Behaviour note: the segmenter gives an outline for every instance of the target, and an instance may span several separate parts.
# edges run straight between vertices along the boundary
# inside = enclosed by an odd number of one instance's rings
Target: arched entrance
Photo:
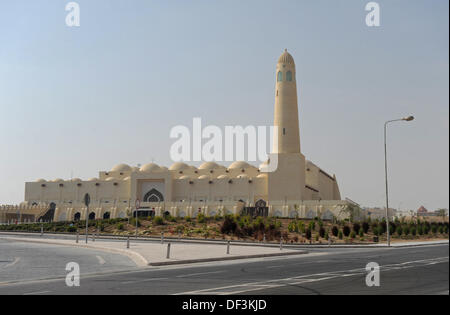
[[[103,219],[110,219],[110,212],[105,212],[103,215]]]
[[[89,215],[89,220],[95,220],[95,212],[91,212]]]
[[[74,217],[74,221],[80,221],[81,215],[81,214],[82,213],[79,212],[75,213]]]
[[[144,196],[143,201],[146,202],[159,202],[164,201],[164,196],[156,189],[151,189],[151,190],[147,192]]]

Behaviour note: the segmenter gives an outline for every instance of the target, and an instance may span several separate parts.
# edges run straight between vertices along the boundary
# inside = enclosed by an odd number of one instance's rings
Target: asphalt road
[[[296,256],[207,263],[181,266],[151,267],[127,272],[111,271],[115,268],[131,267],[127,258],[104,254],[93,254],[91,250],[86,250],[36,244],[31,245],[22,243],[8,244],[0,243],[0,260],[6,261],[3,257],[5,247],[8,253],[11,246],[17,250],[17,244],[22,244],[22,249],[32,247],[29,251],[29,266],[33,265],[37,268],[46,268],[46,260],[55,262],[52,266],[59,267],[57,276],[66,274],[60,263],[71,260],[81,262],[84,258],[86,263],[80,263],[81,271],[81,280],[80,287],[66,287],[65,277],[42,281],[27,281],[11,284],[0,284],[0,294],[187,294],[191,295],[212,294],[230,295],[235,294],[370,294],[449,294],[449,245],[441,245],[404,248],[344,249],[313,249],[310,254]],[[381,282],[379,287],[367,287],[365,266],[370,262],[377,262],[381,267]],[[105,261],[110,260],[110,270],[96,266],[99,262],[95,255],[102,255]],[[6,268],[3,261],[0,266],[0,274],[13,272],[7,268],[19,268],[15,265]],[[33,258],[37,249],[41,256],[48,257],[41,261]],[[11,260],[15,254],[8,254],[7,264],[12,264]],[[107,272],[107,274],[91,274],[96,272]]]
[[[85,273],[91,273],[110,272],[124,270],[137,269],[135,263],[125,256],[90,249],[69,247],[47,244],[16,242],[6,240],[0,238],[0,285],[5,282],[21,281],[37,279],[60,277],[65,277],[67,273],[65,269],[67,263],[72,262],[77,262]]]

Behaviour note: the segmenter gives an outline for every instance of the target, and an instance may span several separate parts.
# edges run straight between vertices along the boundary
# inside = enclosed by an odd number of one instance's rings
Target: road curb
[[[278,253],[264,254],[246,255],[227,257],[206,258],[202,259],[195,259],[175,261],[159,262],[149,263],[148,266],[162,266],[171,265],[184,264],[201,263],[205,262],[224,261],[234,260],[247,259],[255,258],[272,257],[284,256],[303,255],[309,253],[305,251],[298,251],[300,252]]]

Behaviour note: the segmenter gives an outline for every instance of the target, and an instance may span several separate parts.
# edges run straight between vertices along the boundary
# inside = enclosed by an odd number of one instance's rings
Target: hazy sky
[[[174,140],[169,138],[169,129],[178,124],[191,126],[193,117],[201,117],[205,125],[271,125],[273,113],[276,60],[286,47],[296,60],[302,150],[308,159],[337,176],[343,198],[348,197],[365,206],[384,206],[383,122],[412,113],[416,118],[414,122],[391,125],[389,131],[390,188],[392,207],[416,209],[422,204],[431,210],[449,206],[449,25],[447,0],[412,0],[378,1],[381,7],[381,27],[369,28],[365,23],[367,1],[353,0],[302,1],[298,0],[189,0],[77,1],[81,9],[81,27],[69,28],[65,23],[67,1],[0,0],[0,191],[0,204],[19,203],[24,199],[24,182],[42,178],[93,177],[119,163],[144,164],[154,159],[157,164],[170,165],[169,149]]]

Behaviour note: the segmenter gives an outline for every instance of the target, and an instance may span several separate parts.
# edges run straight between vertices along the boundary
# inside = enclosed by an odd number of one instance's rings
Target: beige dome
[[[190,178],[190,176],[189,176],[183,175],[185,176],[182,176],[178,179],[183,180],[189,180]]]
[[[245,174],[240,174],[242,175],[238,175],[237,178],[240,179],[245,179],[249,177]]]
[[[294,59],[293,58],[287,51],[287,49],[285,49],[284,53],[279,57],[278,62],[279,63],[286,64],[290,64],[295,65]]]
[[[197,178],[201,180],[208,179],[209,179],[209,176],[207,175],[203,175]]]
[[[64,180],[60,178],[55,178],[57,179],[52,180],[52,182],[60,182],[64,181]]]
[[[150,163],[146,164],[140,168],[140,171],[145,172],[157,172],[161,170],[161,169],[157,164],[153,163]]]
[[[94,177],[87,180],[91,182],[93,181],[97,181],[99,179]]]
[[[105,179],[107,180],[105,181],[112,181],[116,179],[113,177],[109,177]]]
[[[127,181],[131,179],[131,177],[129,176],[126,177],[122,180]]]
[[[220,179],[229,179],[229,176],[225,175],[221,175],[216,178]]]
[[[83,181],[79,178],[74,178],[70,180],[73,182],[78,182]]]
[[[46,182],[46,180],[41,178],[39,179],[37,179],[36,182]]]
[[[264,179],[268,178],[268,175],[266,174],[260,174],[256,177],[259,178],[264,178]]]
[[[223,167],[218,164],[214,162],[206,162],[201,165],[200,165],[199,169],[202,170],[211,170],[223,168]]]
[[[251,165],[246,162],[242,161],[237,161],[233,163],[229,166],[229,169],[234,170],[238,169],[242,169],[255,168],[255,167]]]
[[[111,172],[125,172],[132,171],[132,169],[129,165],[125,164],[121,163],[123,164],[119,164],[115,166],[111,169]]]
[[[181,171],[189,168],[190,167],[186,164],[182,162],[177,162],[173,164],[169,169],[171,171]]]

